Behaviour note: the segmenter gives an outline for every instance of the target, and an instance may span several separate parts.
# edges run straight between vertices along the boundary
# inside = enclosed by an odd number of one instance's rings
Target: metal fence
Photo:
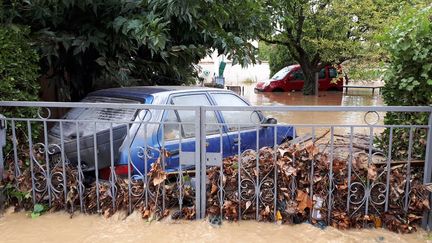
[[[422,216],[423,228],[432,227],[432,213],[427,209],[431,199],[426,187],[432,180],[432,107],[380,107],[300,106],[248,106],[240,107],[218,106],[172,106],[114,103],[0,102],[3,110],[26,111],[9,117],[1,117],[0,144],[3,148],[0,154],[0,169],[5,169],[3,181],[21,190],[29,187],[33,204],[41,203],[57,209],[78,210],[89,213],[111,214],[123,208],[129,212],[139,210],[145,218],[156,212],[161,217],[167,214],[169,209],[180,209],[178,216],[200,219],[206,217],[233,220],[251,219],[273,221],[301,222],[306,220],[314,222],[322,221],[330,225],[361,221],[365,224],[377,224],[375,218],[389,214],[394,217],[412,221]],[[306,112],[360,114],[364,118],[362,124],[351,124],[349,120],[343,124],[321,124],[318,119],[311,117],[307,124],[275,123],[275,119],[268,119],[268,113],[277,118],[288,114],[292,117]],[[425,113],[429,118],[426,124],[383,124],[383,115],[388,112],[401,113]],[[51,117],[52,110],[59,108],[69,110],[69,114],[61,118]],[[23,117],[23,114],[35,114],[35,117]]]

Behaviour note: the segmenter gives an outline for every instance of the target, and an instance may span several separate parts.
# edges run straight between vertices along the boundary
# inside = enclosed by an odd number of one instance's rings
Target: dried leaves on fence
[[[224,159],[222,167],[210,167],[207,171],[208,178],[206,212],[209,217],[221,217],[227,220],[254,219],[265,221],[280,221],[285,224],[306,222],[330,225],[341,229],[384,226],[393,231],[406,233],[414,231],[416,224],[420,221],[424,211],[429,210],[428,192],[422,182],[423,168],[409,167],[405,164],[388,167],[384,164],[374,165],[366,153],[356,153],[352,158],[337,156],[317,147],[313,142],[293,145],[284,144],[275,149],[265,147],[258,151],[248,150],[242,153],[241,157],[233,156]],[[53,211],[65,208],[71,212],[81,209],[87,213],[98,213],[108,217],[120,210],[137,210],[145,219],[161,219],[170,213],[167,209],[181,206],[181,210],[173,212],[172,219],[195,219],[195,192],[188,175],[179,175],[175,178],[168,177],[158,160],[152,167],[147,177],[132,177],[130,183],[127,179],[112,177],[109,181],[87,182],[77,169],[69,165],[50,167],[50,186],[47,185],[47,171],[43,166],[34,168],[33,179],[29,169],[25,170],[18,178],[13,177],[14,168],[10,165],[5,182],[17,184],[19,191],[30,192],[33,184],[35,189],[35,202],[50,204]],[[31,198],[20,204],[27,208],[31,207]]]
[[[254,151],[250,150],[243,153],[240,160],[237,155],[223,160],[223,178],[218,167],[208,169],[208,177],[210,181],[207,196],[207,214],[211,216],[223,216],[225,220],[255,219],[266,221],[280,220],[284,223],[299,223],[303,222],[324,223],[341,229],[386,226],[389,230],[406,233],[416,231],[415,225],[420,222],[424,212],[430,208],[427,189],[422,184],[423,168],[413,167],[408,168],[407,164],[399,165],[374,164],[366,153],[362,152],[354,154],[353,158],[348,157],[342,158],[319,149],[311,142],[301,145],[297,144],[293,146],[283,145],[276,150],[269,148],[262,148],[258,154]],[[277,190],[275,190],[275,181],[277,181]],[[387,188],[387,177],[390,181]]]

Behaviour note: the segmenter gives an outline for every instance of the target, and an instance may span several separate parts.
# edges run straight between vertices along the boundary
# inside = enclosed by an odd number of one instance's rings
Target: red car
[[[284,68],[279,71],[270,79],[264,82],[257,82],[255,89],[256,91],[267,92],[281,92],[298,91],[303,89],[304,83],[304,76],[302,71],[300,65],[291,65]],[[327,66],[319,72],[319,90],[322,91],[332,90],[343,91],[343,78],[339,76],[341,69],[330,66]]]

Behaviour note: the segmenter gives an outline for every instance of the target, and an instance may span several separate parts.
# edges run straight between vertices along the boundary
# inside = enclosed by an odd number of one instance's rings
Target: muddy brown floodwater
[[[79,214],[72,217],[65,213],[49,213],[32,220],[26,213],[12,213],[10,209],[0,219],[0,243],[12,242],[142,242],[146,241],[153,242],[394,242],[432,242],[432,237],[426,232],[420,229],[417,233],[403,235],[390,232],[383,229],[353,230],[342,231],[329,227],[323,230],[308,224],[292,225],[281,225],[251,221],[245,221],[238,223],[225,222],[219,227],[214,227],[204,220],[196,221],[175,221],[168,219],[150,223],[141,219],[139,215],[133,214],[128,217],[118,214],[106,219],[101,216]],[[382,101],[379,95],[371,96],[369,90],[352,91],[347,95],[343,95],[339,92],[322,92],[319,97],[303,97],[300,92],[292,93],[286,93],[254,94],[252,86],[247,86],[244,94],[254,105],[329,105],[340,106],[383,105]],[[280,123],[297,124],[364,124],[364,113],[356,112],[293,112],[291,113],[272,113],[268,114],[277,118]]]
[[[308,224],[292,225],[280,225],[269,223],[261,223],[253,221],[243,221],[239,223],[224,223],[220,226],[212,226],[206,221],[174,221],[167,219],[157,222],[149,223],[141,219],[138,214],[133,214],[126,218],[120,214],[107,219],[101,216],[89,215],[76,215],[71,219],[68,213],[51,213],[32,219],[24,213],[6,213],[4,217],[0,219],[0,242],[81,242],[85,243],[102,242],[219,242],[394,242],[426,242],[428,238],[427,233],[423,231],[403,235],[390,232],[383,229],[365,230],[350,230],[342,231],[329,227],[323,230]]]
[[[319,96],[303,96],[301,92],[261,93],[254,93],[253,86],[245,86],[245,92],[244,96],[254,105],[271,106],[361,106],[377,106],[384,105],[380,95],[371,95],[371,91],[367,89],[349,90],[349,94],[342,94],[342,92],[333,91],[331,92],[319,92]],[[378,122],[375,114],[370,114],[365,117],[366,112],[317,112],[309,111],[307,112],[265,112],[267,116],[273,117],[277,119],[278,123],[296,125],[366,125],[365,118],[368,122],[375,123],[382,125],[383,121],[384,113],[380,112]],[[307,133],[311,133],[311,128],[297,128],[298,135],[303,135]],[[358,133],[369,134],[369,128],[354,128],[354,133]],[[335,132],[348,132],[349,128],[341,128],[335,127]],[[329,126],[324,126],[317,130],[317,132],[329,129]],[[373,129],[375,134],[383,130]]]

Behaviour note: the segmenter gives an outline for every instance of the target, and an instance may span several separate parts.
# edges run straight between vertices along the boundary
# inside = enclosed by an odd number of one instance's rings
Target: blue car
[[[130,167],[133,175],[141,175],[150,169],[151,165],[159,158],[162,148],[169,154],[164,159],[164,169],[169,172],[178,170],[180,165],[179,155],[183,152],[195,152],[195,111],[184,110],[154,109],[149,110],[105,108],[83,108],[72,108],[64,117],[65,121],[52,127],[49,134],[50,143],[60,144],[63,139],[65,156],[71,164],[80,164],[83,171],[92,171],[99,170],[101,177],[109,176],[110,166],[114,164],[116,175],[127,175]],[[273,146],[275,139],[278,144],[293,138],[294,130],[293,126],[278,125],[277,129],[273,126],[266,126],[266,124],[275,124],[276,120],[272,118],[266,118],[261,112],[241,111],[206,111],[206,153],[218,153],[225,157],[237,154],[248,149],[256,150],[258,134],[258,147]],[[250,106],[246,100],[231,91],[221,89],[179,86],[159,86],[147,87],[140,87],[116,88],[101,90],[91,93],[81,101],[88,102],[121,103],[184,106]]]

